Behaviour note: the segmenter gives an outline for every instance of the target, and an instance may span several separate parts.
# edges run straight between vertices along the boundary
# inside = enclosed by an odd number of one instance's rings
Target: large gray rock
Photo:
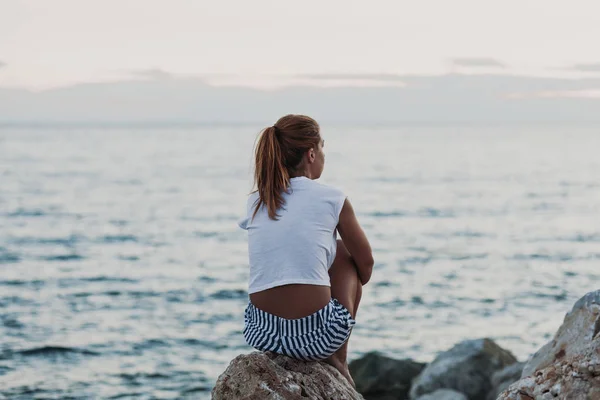
[[[534,354],[527,363],[522,372],[522,377],[532,376],[538,370],[543,369],[553,364],[558,361],[582,354],[587,350],[593,338],[597,336],[600,330],[600,290],[587,294],[579,300],[576,303],[570,312],[566,315],[563,323],[555,335],[553,339]]]
[[[349,366],[351,374],[355,382],[357,391],[361,393],[367,400],[407,400],[412,380],[424,369],[425,364],[416,362],[410,359],[398,360],[387,357],[375,352],[371,352],[358,359],[351,362]]]
[[[565,318],[564,322],[557,332],[553,340],[537,352],[527,364],[523,373],[524,378],[513,384],[497,398],[501,400],[544,400],[552,398],[574,400],[596,400],[600,398],[600,290],[588,294],[579,300]]]
[[[225,372],[219,377],[215,386],[212,391],[212,400],[265,400],[277,400],[336,399],[359,400],[363,398],[336,369],[322,362],[306,362],[271,353],[254,352],[246,355],[241,355],[232,360]]]
[[[492,388],[491,378],[494,373],[518,361],[511,353],[503,349],[490,339],[466,340],[460,343],[449,350],[440,354],[433,362],[426,367],[413,383],[410,393],[410,398],[415,399],[439,389],[452,389],[466,395],[469,400],[484,400]]]
[[[468,398],[463,394],[459,392],[453,390],[447,389],[439,389],[431,393],[420,397],[416,400],[468,400]]]
[[[496,400],[499,394],[505,390],[512,384],[520,380],[521,374],[525,363],[518,362],[504,368],[493,375],[491,381],[493,390],[488,394],[487,400]]]

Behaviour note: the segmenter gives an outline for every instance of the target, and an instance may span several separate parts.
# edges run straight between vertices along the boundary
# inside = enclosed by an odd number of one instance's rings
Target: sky
[[[600,35],[600,3],[596,0],[512,0],[494,1],[468,0],[389,0],[305,0],[296,2],[276,0],[219,0],[0,0],[0,87],[19,87],[38,90],[70,85],[77,83],[147,78],[156,79],[173,75],[201,78],[215,84],[238,84],[261,87],[320,76],[319,84],[350,77],[352,82],[361,82],[356,76],[431,75],[454,73],[494,73],[536,76],[583,77],[600,76],[600,55],[596,48]],[[393,78],[382,81],[392,84]]]

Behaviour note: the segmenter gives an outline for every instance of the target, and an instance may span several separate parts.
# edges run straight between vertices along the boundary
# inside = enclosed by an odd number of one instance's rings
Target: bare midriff
[[[250,294],[250,300],[253,305],[259,309],[273,315],[287,319],[298,319],[308,316],[325,307],[331,299],[331,292],[330,287],[304,284],[292,284],[272,288],[256,293]]]

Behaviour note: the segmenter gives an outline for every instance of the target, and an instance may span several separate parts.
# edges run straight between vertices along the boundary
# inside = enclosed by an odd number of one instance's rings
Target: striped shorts
[[[349,337],[355,322],[348,310],[336,299],[332,299],[324,308],[309,316],[299,319],[287,319],[278,317],[258,309],[250,302],[245,311],[245,324],[243,333],[246,341],[249,345],[261,351],[270,351],[297,359],[314,361],[326,359],[338,350]]]

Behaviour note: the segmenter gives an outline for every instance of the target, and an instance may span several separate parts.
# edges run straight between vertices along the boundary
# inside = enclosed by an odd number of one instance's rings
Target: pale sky
[[[19,86],[40,88],[111,79],[126,79],[130,72],[157,68],[171,73],[214,77],[234,75],[242,82],[250,84],[267,76],[291,76],[301,74],[436,74],[454,71],[469,72],[477,70],[534,75],[552,75],[569,74],[566,68],[577,65],[581,75],[599,74],[600,0],[496,0],[407,0],[306,0],[293,2],[280,0],[223,0],[0,0],[0,86]]]

